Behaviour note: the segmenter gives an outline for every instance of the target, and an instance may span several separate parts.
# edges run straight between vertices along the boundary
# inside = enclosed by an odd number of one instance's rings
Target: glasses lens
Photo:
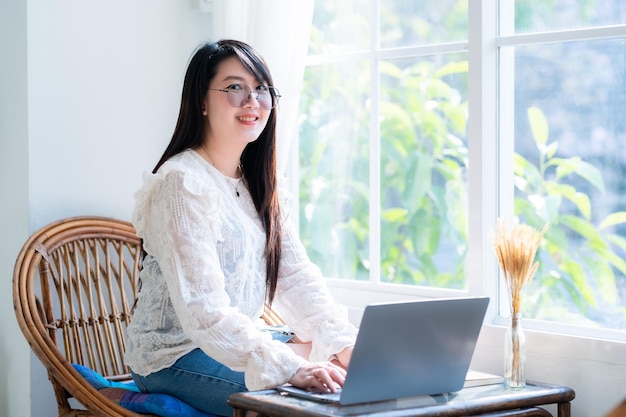
[[[228,88],[227,99],[230,105],[234,107],[242,107],[247,104],[250,98],[253,97],[257,100],[259,104],[263,109],[268,110],[272,109],[277,103],[280,96],[277,89],[273,87],[267,87],[267,89],[256,90],[252,91],[247,85],[239,85]]]
[[[228,90],[227,95],[227,100],[231,106],[236,107],[240,107],[244,106],[247,102],[250,95],[250,90],[247,86],[243,85],[239,85],[235,86],[231,86]]]
[[[257,95],[257,101],[259,102],[260,106],[266,110],[269,110],[273,108],[273,98],[269,90],[258,90],[256,91]]]

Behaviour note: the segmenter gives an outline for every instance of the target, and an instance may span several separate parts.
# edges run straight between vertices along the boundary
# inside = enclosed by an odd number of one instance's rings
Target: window
[[[316,0],[314,19],[302,97],[299,151],[300,233],[310,255],[328,277],[353,285],[428,295],[488,292],[503,302],[507,295],[498,290],[497,266],[488,235],[495,227],[496,218],[517,218],[537,228],[550,224],[538,257],[541,267],[525,291],[524,316],[536,320],[539,327],[556,323],[610,330],[626,330],[626,200],[621,196],[626,188],[626,152],[619,146],[626,138],[626,4],[618,0],[590,2],[501,1],[499,7],[460,0],[429,2],[399,0],[341,1]],[[498,312],[507,315],[506,303],[500,302]]]
[[[466,168],[467,70],[466,42],[434,46],[431,42],[465,38],[467,25],[466,8],[453,4],[424,2],[417,11],[413,1],[371,3],[371,9],[363,8],[363,2],[316,2],[311,45],[311,62],[305,76],[300,147],[301,234],[312,257],[328,276],[390,283],[461,289],[465,289],[464,259],[467,246],[467,217],[461,208],[466,198],[464,179]],[[447,13],[463,23],[457,32],[444,30]],[[421,44],[422,35],[433,36],[430,44]]]
[[[500,80],[508,78],[505,73],[514,74],[509,84],[500,83],[501,140],[514,139],[514,154],[511,190],[500,197],[513,200],[513,212],[531,225],[550,224],[539,258],[541,268],[527,290],[526,316],[542,320],[610,329],[626,329],[626,204],[622,196],[625,185],[626,155],[620,145],[626,137],[626,122],[623,109],[626,101],[626,5],[620,1],[605,0],[596,2],[579,1],[567,6],[558,3],[537,1],[517,1],[514,8],[501,8],[500,67]]]

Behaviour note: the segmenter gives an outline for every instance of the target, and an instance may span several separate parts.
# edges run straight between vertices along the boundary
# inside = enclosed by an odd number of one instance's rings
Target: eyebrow
[[[228,75],[221,81],[224,82],[235,81],[242,82],[246,82],[245,78],[235,75]],[[255,78],[256,82],[260,85],[266,85],[266,83]]]
[[[233,75],[228,75],[230,76],[226,76],[222,81],[229,81],[233,80],[238,81],[244,81],[246,80],[242,77]]]

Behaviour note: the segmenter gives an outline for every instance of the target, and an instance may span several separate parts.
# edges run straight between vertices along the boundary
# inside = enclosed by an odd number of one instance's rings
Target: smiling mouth
[[[240,117],[238,118],[240,121],[247,122],[252,122],[258,120],[258,117]]]

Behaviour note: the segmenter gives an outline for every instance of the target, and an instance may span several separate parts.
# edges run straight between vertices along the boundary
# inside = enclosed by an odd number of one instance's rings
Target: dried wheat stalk
[[[547,229],[547,225],[539,232],[527,225],[515,223],[509,232],[506,227],[504,222],[498,218],[497,231],[492,242],[510,294],[512,326],[517,322],[521,306],[521,293],[523,288],[532,278],[538,267],[538,262],[533,263],[538,248]],[[520,351],[519,339],[512,334],[511,346],[512,352],[510,367],[506,372],[507,382],[511,387],[519,388],[525,386],[524,366]]]
[[[516,314],[520,312],[521,304],[521,293],[522,289],[532,278],[538,267],[538,262],[533,263],[538,248],[547,229],[547,225],[539,232],[527,225],[516,223],[512,226],[511,230],[507,230],[505,223],[498,218],[496,234],[492,237],[492,241],[498,260],[499,264],[504,276],[510,296],[512,318]]]

